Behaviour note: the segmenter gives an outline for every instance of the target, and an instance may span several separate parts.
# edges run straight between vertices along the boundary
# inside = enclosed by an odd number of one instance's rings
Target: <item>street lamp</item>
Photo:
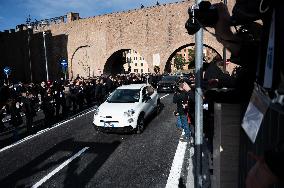
[[[28,30],[28,47],[29,61],[30,75],[30,81],[32,84],[33,80],[32,68],[31,55],[31,51],[30,47],[31,49],[30,42],[31,38],[30,33],[31,28],[32,30],[32,26],[29,25],[28,28],[27,32]]]
[[[46,75],[46,81],[50,80],[49,79],[48,66],[47,56],[46,45],[46,37],[45,39],[46,32],[45,31],[41,32],[43,33],[43,39],[44,47],[45,57],[45,61]]]
[[[46,43],[46,39],[45,37],[47,33],[48,32],[44,31],[44,27],[48,25],[48,22],[43,21],[38,25],[42,28],[40,30],[36,29],[35,31],[40,31],[38,32],[42,31],[43,39],[44,48],[45,60],[46,77],[46,81],[50,80],[49,79],[48,65],[47,54]]]
[[[28,30],[27,28],[28,36],[28,46],[29,62],[30,76],[30,80],[31,84],[33,81],[32,68],[31,55],[31,51],[30,47],[31,49],[30,42],[31,38],[30,31],[34,31],[32,30],[33,28],[30,22],[31,21],[30,16],[29,14],[29,17],[27,19],[26,24],[27,22],[27,26]]]

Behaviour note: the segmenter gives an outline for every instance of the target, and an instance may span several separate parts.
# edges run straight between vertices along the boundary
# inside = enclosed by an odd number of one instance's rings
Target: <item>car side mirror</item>
[[[145,94],[143,97],[142,102],[146,102],[151,99],[151,97]]]

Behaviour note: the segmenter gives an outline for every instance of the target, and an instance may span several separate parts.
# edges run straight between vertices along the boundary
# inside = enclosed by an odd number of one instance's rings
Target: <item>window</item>
[[[142,57],[140,57],[140,60],[142,60]]]
[[[141,66],[143,66],[143,63],[141,63]]]
[[[138,73],[138,69],[134,69],[134,72]]]
[[[186,52],[186,49],[184,49],[184,52]]]
[[[141,73],[143,73],[143,69],[141,69]]]
[[[135,63],[135,66],[137,66],[137,63]]]

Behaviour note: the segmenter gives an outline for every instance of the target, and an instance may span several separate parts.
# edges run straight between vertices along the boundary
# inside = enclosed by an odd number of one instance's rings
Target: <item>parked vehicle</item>
[[[157,87],[157,91],[160,92],[174,92],[176,88],[177,84],[177,83],[179,80],[179,76],[173,75],[165,75],[167,76],[163,76],[161,80],[158,82]]]

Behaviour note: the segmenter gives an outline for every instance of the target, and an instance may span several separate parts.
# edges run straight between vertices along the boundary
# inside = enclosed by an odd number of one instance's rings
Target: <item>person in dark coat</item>
[[[21,98],[23,112],[25,113],[26,121],[27,133],[30,134],[31,134],[33,130],[32,131],[33,127],[32,125],[33,123],[33,119],[36,114],[35,107],[35,106],[32,99],[32,95],[27,91],[22,93],[22,100]]]
[[[13,140],[16,141],[17,141],[19,137],[18,136],[18,128],[23,122],[20,112],[19,106],[16,101],[16,99],[12,98],[13,99],[9,99],[7,104],[8,110],[8,112],[11,116],[10,124],[14,127],[13,136]]]
[[[4,116],[5,108],[5,106],[0,106],[0,131],[4,130],[6,128],[2,120],[3,120]]]
[[[101,100],[102,88],[102,83],[101,85],[100,80],[97,79],[96,82],[95,93],[95,97],[96,103],[99,103],[99,105],[101,101],[99,100]]]
[[[106,81],[106,85],[107,93],[111,93],[113,90],[113,82],[111,76],[109,76]]]
[[[75,84],[74,82],[70,87],[70,94],[72,105],[72,109],[73,113],[76,113],[77,109],[77,100],[78,88]]]
[[[54,114],[55,110],[53,104],[53,98],[52,94],[51,89],[48,89],[46,94],[43,99],[42,107],[45,117],[45,126],[47,127],[51,126],[54,120]]]
[[[175,114],[177,117],[177,127],[183,129],[185,134],[184,137],[184,139],[190,141],[191,133],[190,127],[191,121],[188,115],[189,115],[189,104],[194,102],[191,102],[189,103],[189,100],[192,100],[192,96],[190,92],[184,89],[184,85],[186,85],[186,83],[180,83],[178,88],[173,97],[173,104],[174,102],[177,106],[177,109],[175,113]]]

